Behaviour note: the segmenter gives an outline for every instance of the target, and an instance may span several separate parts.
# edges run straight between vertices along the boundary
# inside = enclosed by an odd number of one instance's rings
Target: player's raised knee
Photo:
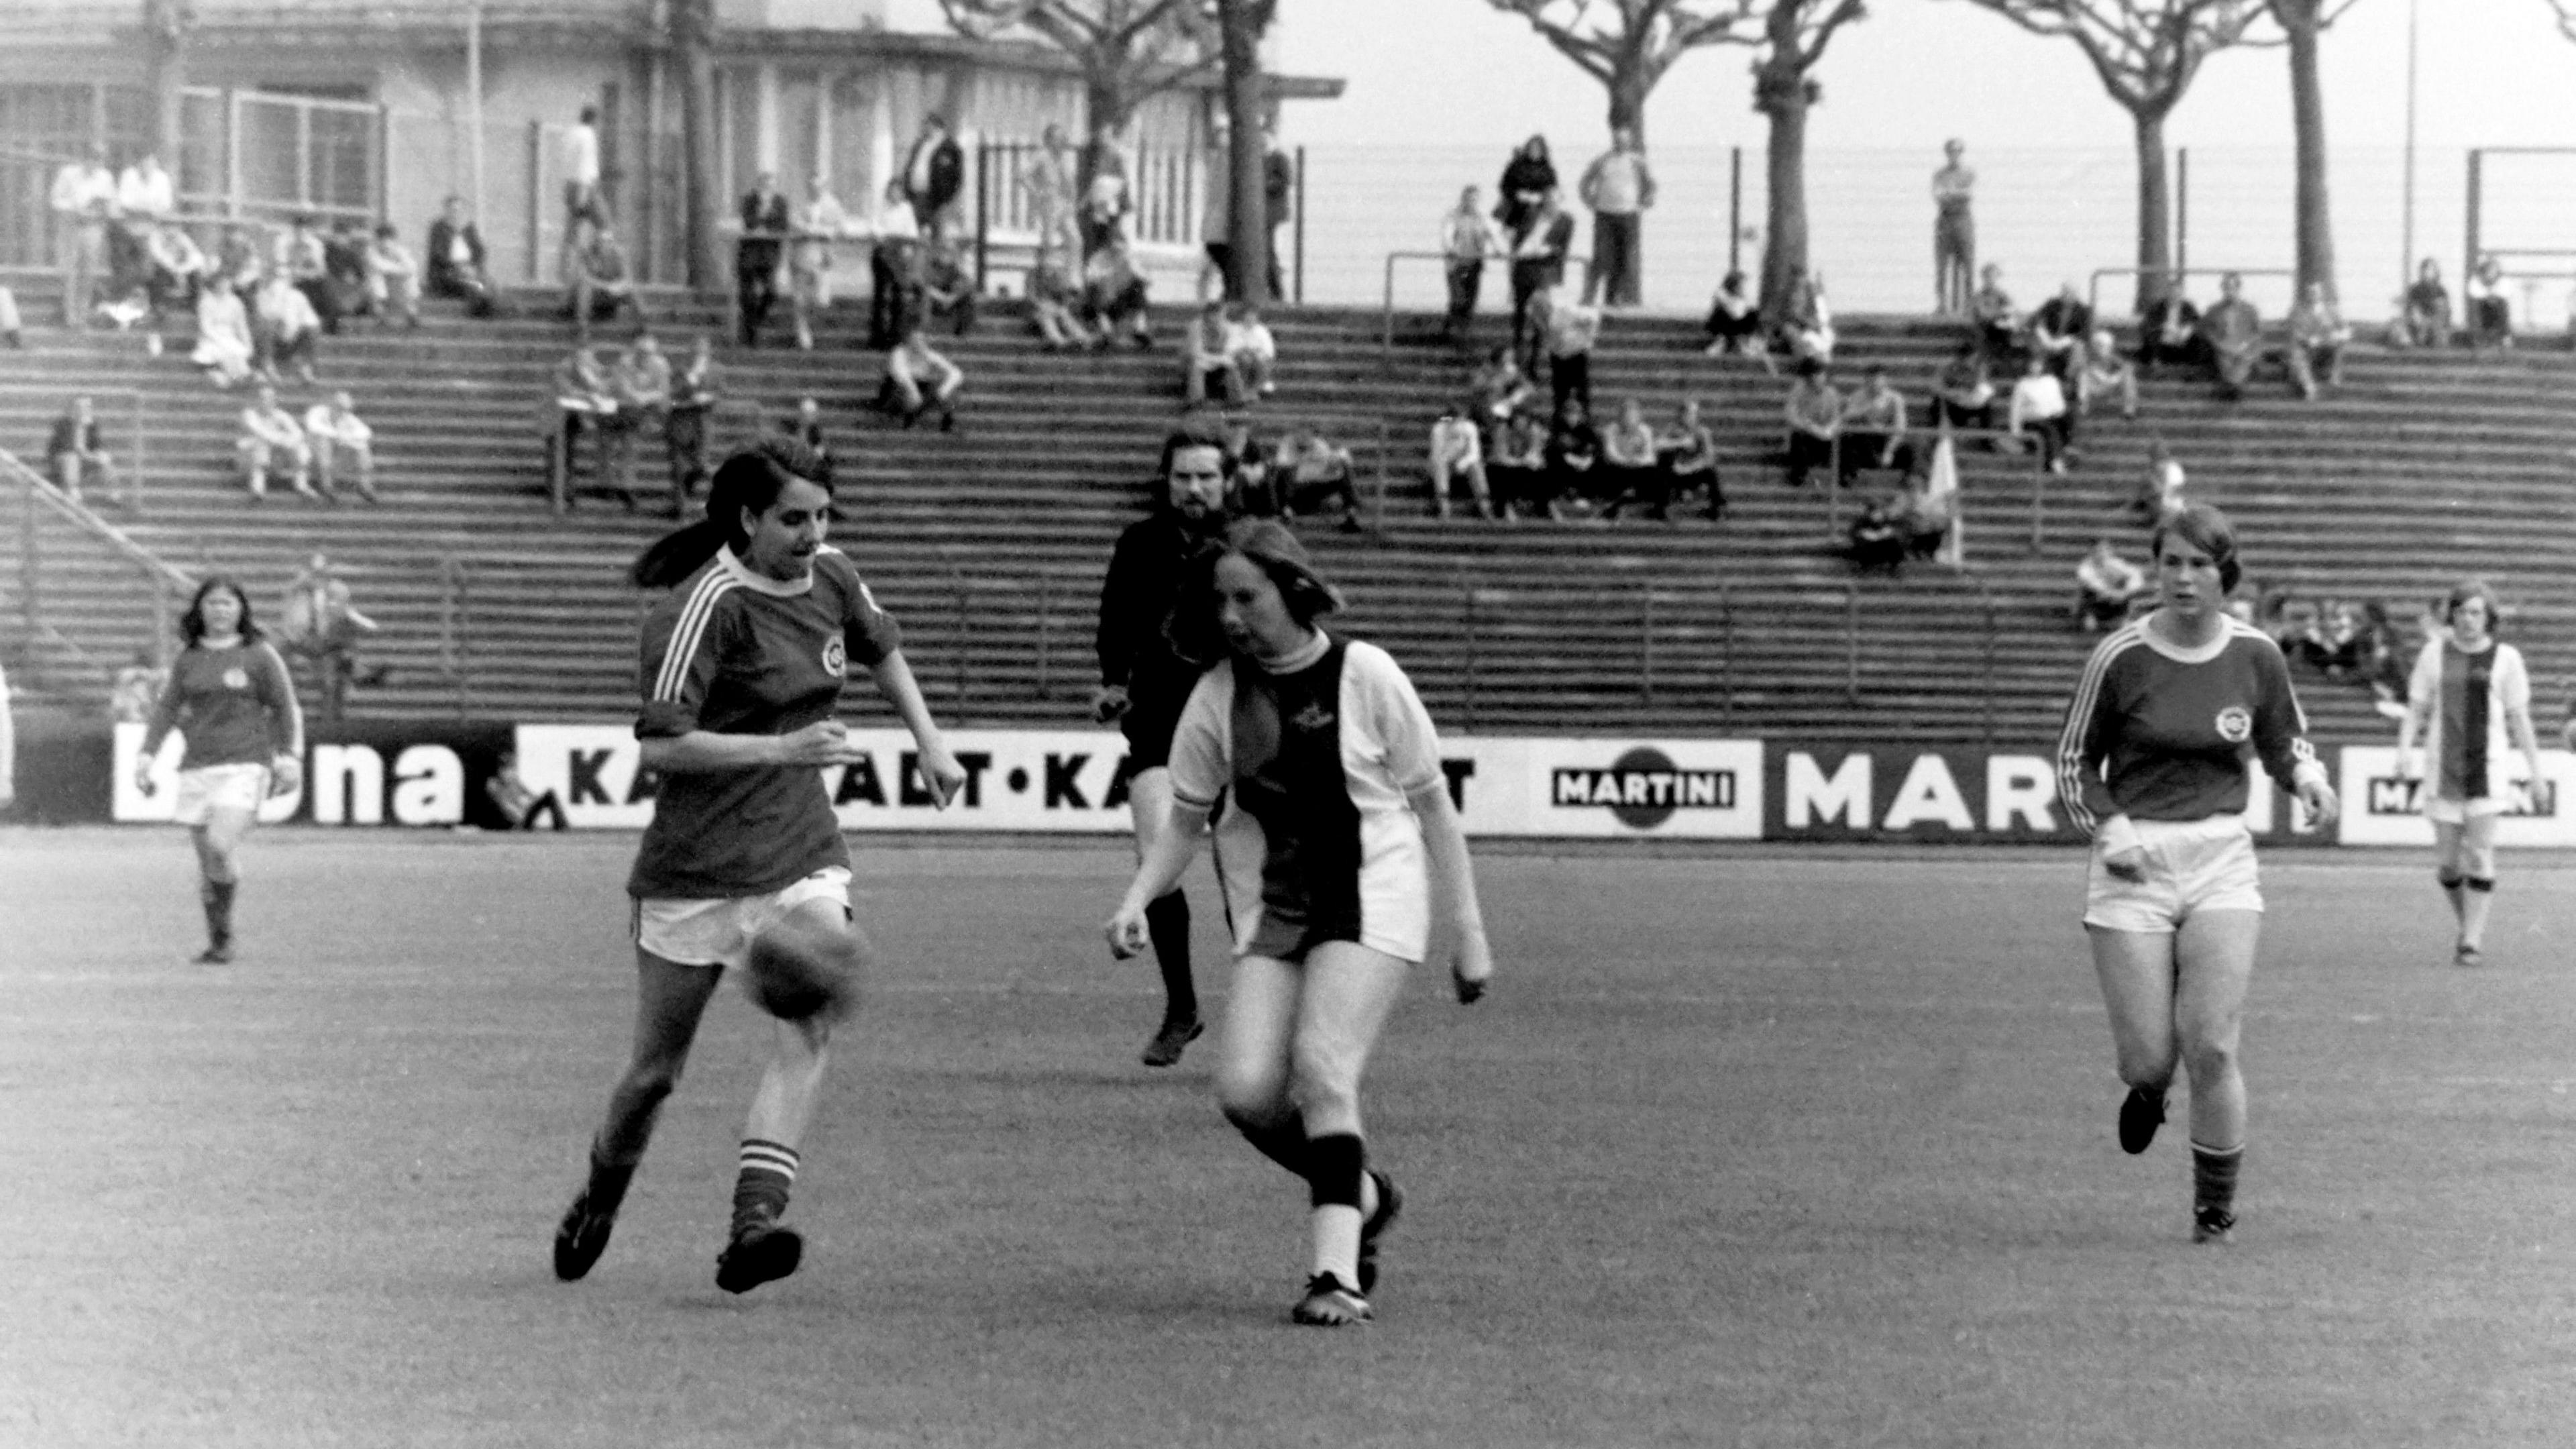
[[[864,944],[852,930],[799,915],[792,915],[762,930],[753,940],[745,964],[747,988],[754,1003],[771,1015],[790,1021],[837,1021],[857,1005],[868,957]]]

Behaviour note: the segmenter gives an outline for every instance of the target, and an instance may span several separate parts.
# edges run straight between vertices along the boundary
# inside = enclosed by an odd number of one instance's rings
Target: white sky
[[[1281,0],[1278,63],[1289,72],[1343,76],[1349,87],[1342,100],[1293,105],[1284,130],[1292,143],[1493,144],[1497,157],[1532,130],[1548,133],[1560,156],[1585,150],[1606,134],[1604,90],[1520,21],[1482,0]],[[1811,116],[1810,146],[1825,148],[1921,147],[1932,152],[1948,134],[1988,147],[2128,145],[2131,126],[2071,41],[2036,38],[1967,0],[1874,0],[1869,17],[1840,31],[1818,70],[1825,101]],[[2419,136],[2424,145],[2576,145],[2576,45],[2561,34],[2546,0],[2416,0],[2419,30]],[[2359,0],[2323,43],[2325,106],[2330,135],[2342,145],[2395,147],[2404,141],[2408,0]],[[2291,138],[2285,53],[2265,47],[2224,53],[2208,62],[2167,127],[2171,145],[2287,145]],[[1689,55],[1665,76],[1648,107],[1650,145],[1761,145],[1766,127],[1750,108],[1749,49],[1722,45]]]

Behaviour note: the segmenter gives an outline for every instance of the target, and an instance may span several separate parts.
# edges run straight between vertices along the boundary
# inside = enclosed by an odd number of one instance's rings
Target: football
[[[744,964],[747,995],[764,1012],[790,1022],[818,1018],[833,1022],[848,1014],[856,1002],[862,951],[856,938],[791,918],[766,928],[754,938]]]

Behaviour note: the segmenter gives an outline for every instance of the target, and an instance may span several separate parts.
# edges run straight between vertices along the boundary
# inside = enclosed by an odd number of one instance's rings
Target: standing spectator
[[[1848,485],[1854,475],[1864,470],[1891,469],[1910,475],[1914,468],[1914,451],[1908,439],[1908,420],[1906,400],[1889,382],[1884,365],[1874,363],[1865,368],[1863,385],[1845,401],[1838,430],[1840,442],[1837,484]]]
[[[2141,570],[2119,556],[2109,538],[2097,538],[2092,548],[2074,570],[2078,587],[2073,613],[2077,628],[2087,633],[2120,625],[2127,617],[2132,602],[2147,591],[2149,581]]]
[[[2074,281],[2065,281],[2056,295],[2036,309],[2028,320],[2027,331],[2030,348],[2042,357],[2053,374],[2064,384],[2073,385],[2086,339],[2093,329],[2091,308],[2083,301]]]
[[[576,344],[559,364],[554,379],[553,427],[549,437],[550,488],[556,512],[569,511],[578,495],[578,441],[585,430],[594,434],[594,469],[603,475],[608,471],[609,454],[618,447],[617,434],[622,424],[611,371],[587,344]]]
[[[1451,493],[1456,482],[1464,480],[1474,501],[1477,517],[1494,517],[1493,502],[1477,429],[1473,422],[1452,408],[1444,410],[1432,426],[1429,441],[1429,475],[1435,516],[1446,519],[1450,514]]]
[[[322,323],[305,293],[281,271],[273,271],[256,295],[253,322],[259,369],[272,384],[280,380],[282,368],[292,366],[307,385],[315,384],[315,357]]]
[[[774,173],[760,172],[755,188],[744,196],[740,205],[741,232],[736,249],[737,301],[741,345],[756,348],[759,333],[779,294],[777,281],[785,240],[791,230],[790,202],[777,189]]]
[[[216,275],[200,293],[196,310],[198,342],[191,358],[220,387],[228,388],[252,375],[256,356],[256,343],[247,308],[229,276]]]
[[[366,284],[372,310],[382,326],[390,326],[398,315],[409,330],[420,327],[421,270],[418,261],[401,241],[396,227],[384,222],[376,227],[365,258]]]
[[[1996,390],[1993,385],[1987,355],[1974,340],[1961,341],[1936,377],[1933,390],[1937,422],[1940,427],[1989,430],[1996,428]]]
[[[1691,399],[1683,402],[1675,425],[1657,436],[1658,459],[1670,478],[1672,496],[1681,496],[1696,488],[1705,490],[1705,515],[1712,523],[1723,518],[1726,502],[1718,468],[1717,445],[1712,431],[1703,422],[1699,400]]]
[[[719,394],[709,337],[702,333],[694,336],[689,360],[672,375],[664,431],[668,469],[672,483],[671,518],[683,518],[698,487],[708,479],[710,472],[706,456],[706,423]]]
[[[1931,187],[1936,206],[1934,243],[1936,284],[1936,310],[1940,315],[1961,316],[1969,314],[1975,274],[1975,232],[1971,206],[1976,173],[1963,163],[1964,141],[1954,138],[1944,143],[1945,164],[1933,175]]]
[[[1018,176],[1018,184],[1027,197],[1029,222],[1036,235],[1039,260],[1070,257],[1080,245],[1075,216],[1075,162],[1068,142],[1060,125],[1050,122],[1042,128],[1039,148]]]
[[[1248,395],[1259,398],[1276,394],[1275,374],[1277,358],[1276,339],[1256,308],[1246,304],[1230,308],[1225,347]]]
[[[2320,373],[2324,385],[2341,386],[2343,355],[2352,335],[2335,304],[2327,295],[2323,282],[2309,282],[2288,320],[2288,364],[2293,382],[2305,399],[2314,400],[2320,389]]]
[[[1148,282],[1134,264],[1129,244],[1122,235],[1114,235],[1086,261],[1083,300],[1079,316],[1097,334],[1099,346],[1108,347],[1122,335],[1140,349],[1152,346],[1151,324],[1147,308]]]
[[[307,498],[318,498],[310,480],[311,449],[297,420],[279,404],[274,384],[262,382],[255,403],[243,411],[237,451],[242,466],[244,483],[255,501],[266,498],[270,468],[281,462],[289,466],[292,489]]]
[[[1488,257],[1506,253],[1506,244],[1483,212],[1478,187],[1463,188],[1457,207],[1442,219],[1439,245],[1444,259],[1449,304],[1443,335],[1455,340],[1465,337],[1470,331]]]
[[[2137,360],[2142,367],[2175,366],[2194,369],[2204,363],[2199,330],[2201,314],[2185,293],[2180,273],[2169,275],[2142,315]]]
[[[2123,419],[2134,420],[2138,407],[2137,367],[2121,355],[2109,330],[2097,328],[2082,349],[2074,383],[2078,414],[2090,417],[2098,400],[2117,396]]]
[[[1981,270],[1982,284],[1970,299],[1969,313],[1980,345],[1990,363],[1999,369],[2008,364],[2018,366],[2018,356],[2021,349],[2021,319],[2010,295],[2002,285],[1999,265],[1988,263]]]
[[[2018,436],[2037,439],[2043,464],[2048,472],[2062,474],[2067,471],[2067,456],[2074,433],[2075,417],[2062,382],[2048,369],[2042,356],[2034,351],[2026,361],[2024,375],[2015,383],[2008,405],[2007,429]]]
[[[1561,288],[1548,308],[1546,346],[1554,404],[1560,409],[1569,397],[1579,398],[1588,414],[1592,410],[1591,359],[1601,331],[1603,317],[1601,309],[1587,301],[1577,303]]]
[[[2240,398],[2260,355],[2261,324],[2258,312],[2242,298],[2242,282],[2239,274],[2230,271],[2222,279],[2222,300],[2202,316],[2200,324],[2201,349],[2219,385],[2222,398],[2232,401]]]
[[[1525,332],[1536,335],[1540,319],[1533,312],[1533,303],[1561,285],[1574,231],[1574,221],[1560,209],[1556,192],[1551,188],[1540,193],[1523,226],[1515,234],[1510,272],[1514,315],[1512,344],[1516,354],[1523,350]],[[1544,145],[1535,137],[1532,144]]]
[[[1184,393],[1186,402],[1194,406],[1206,402],[1213,378],[1218,398],[1229,407],[1242,401],[1242,378],[1226,347],[1226,327],[1223,302],[1213,299],[1206,301],[1184,338]]]
[[[432,224],[428,235],[425,280],[429,295],[463,301],[470,317],[489,317],[497,310],[494,289],[485,268],[486,249],[475,224],[466,217],[462,198],[450,195],[443,203],[441,216]]]
[[[1792,487],[1806,487],[1816,467],[1833,467],[1836,441],[1844,411],[1842,395],[1833,387],[1827,365],[1813,359],[1798,363],[1795,378],[1784,404],[1788,482]]]
[[[118,174],[116,207],[117,221],[110,234],[110,268],[117,278],[116,295],[126,297],[150,279],[148,249],[152,235],[177,211],[173,180],[154,154],[146,153]]]
[[[2404,294],[2400,319],[2389,340],[2394,347],[2447,348],[2451,343],[2452,323],[2451,301],[2437,260],[2429,255],[2421,260],[2416,278]]]
[[[809,179],[809,197],[794,217],[796,238],[791,257],[791,304],[799,350],[813,349],[812,323],[815,316],[831,306],[831,273],[834,245],[847,229],[846,211],[828,189],[825,178],[819,173]]]
[[[50,206],[57,219],[64,262],[63,294],[64,326],[74,330],[86,329],[94,300],[92,288],[108,271],[108,226],[117,204],[116,179],[105,163],[105,148],[93,144],[84,158],[65,164],[55,176],[49,194]]]
[[[1536,388],[1508,347],[1496,347],[1492,352],[1487,363],[1476,372],[1471,385],[1480,423],[1490,433],[1497,433],[1517,413],[1534,401]]]
[[[1601,502],[1602,517],[1618,516],[1630,503],[1643,503],[1654,518],[1668,518],[1672,481],[1661,467],[1654,431],[1645,420],[1641,403],[1634,396],[1624,398],[1612,423],[1601,431],[1602,461],[1594,494]]]
[[[639,332],[620,356],[610,378],[623,426],[615,432],[622,442],[617,462],[616,485],[622,501],[630,512],[635,508],[635,449],[647,423],[661,420],[666,432],[673,387],[672,369],[656,338],[649,332]]]
[[[307,299],[324,333],[336,334],[341,313],[340,299],[331,281],[328,246],[311,215],[295,216],[286,235],[279,240],[271,267],[281,271]]]
[[[1124,236],[1124,221],[1134,208],[1127,163],[1115,128],[1105,123],[1095,128],[1083,162],[1088,170],[1077,218],[1083,258],[1086,263],[1115,238]]]
[[[1544,135],[1533,134],[1510,158],[1500,177],[1495,215],[1515,247],[1530,232],[1544,209],[1551,205],[1559,183]]]
[[[303,427],[313,454],[319,490],[326,499],[337,502],[339,482],[348,481],[368,503],[382,503],[373,478],[372,428],[354,412],[351,396],[347,391],[337,391],[327,403],[316,403],[306,412]]]
[[[900,178],[888,183],[872,225],[869,347],[887,349],[894,344],[901,301],[915,267],[921,234],[910,202],[903,197]]]
[[[2497,347],[2510,348],[2513,344],[2510,308],[2504,289],[2504,276],[2499,258],[2491,253],[2481,256],[2465,287],[2466,313],[2471,348]]]
[[[946,117],[935,111],[925,115],[922,128],[903,166],[902,177],[905,198],[909,201],[925,235],[934,240],[946,240],[959,226],[957,203],[965,181],[962,150],[949,131]]]
[[[115,506],[131,506],[130,489],[120,486],[111,454],[104,448],[91,397],[78,395],[54,425],[47,447],[48,470],[61,491],[75,504],[83,501],[83,484],[94,480],[106,487]]]
[[[1507,520],[1542,506],[1549,495],[1549,433],[1534,414],[1524,411],[1513,414],[1498,427],[1487,472],[1498,517]]]
[[[354,608],[352,591],[324,553],[316,552],[287,588],[280,613],[279,642],[288,657],[309,663],[315,677],[321,722],[336,726],[344,716],[348,689],[354,681],[378,682],[383,672],[362,670],[356,659],[357,641],[380,630],[378,623]]]
[[[583,106],[575,123],[564,132],[562,151],[565,184],[567,240],[577,235],[584,222],[603,229],[611,223],[601,188],[602,154],[598,126],[599,114],[596,106]]]
[[[1293,204],[1297,177],[1295,164],[1280,146],[1274,132],[1265,131],[1264,180],[1267,260],[1266,266],[1269,297],[1285,302],[1287,295],[1281,260],[1282,250],[1278,241],[1278,229],[1289,220]]]
[[[1732,270],[1726,275],[1713,298],[1705,329],[1710,340],[1705,349],[1706,356],[1717,357],[1731,353],[1759,357],[1769,366],[1768,352],[1764,339],[1764,325],[1757,300],[1750,294],[1748,279],[1742,270]]]
[[[611,227],[594,224],[571,252],[567,304],[577,338],[586,339],[593,322],[614,320],[631,308],[639,325],[644,318],[634,291],[634,278],[625,250]]]
[[[1579,196],[1593,212],[1594,253],[1582,294],[1586,304],[1598,299],[1610,307],[1637,306],[1640,293],[1640,233],[1643,213],[1655,204],[1655,181],[1643,156],[1639,135],[1633,127],[1621,127],[1613,132],[1612,148],[1590,164],[1578,185]]]
[[[1232,287],[1236,273],[1232,234],[1232,157],[1229,120],[1221,110],[1212,119],[1202,190],[1206,201],[1199,229],[1205,259],[1198,276],[1199,300],[1224,296]]]

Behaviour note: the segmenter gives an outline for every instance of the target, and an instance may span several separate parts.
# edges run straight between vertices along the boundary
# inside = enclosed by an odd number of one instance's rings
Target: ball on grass
[[[787,1021],[839,1020],[856,1004],[863,949],[853,934],[792,917],[764,929],[752,941],[745,963],[746,992],[762,1011]]]

